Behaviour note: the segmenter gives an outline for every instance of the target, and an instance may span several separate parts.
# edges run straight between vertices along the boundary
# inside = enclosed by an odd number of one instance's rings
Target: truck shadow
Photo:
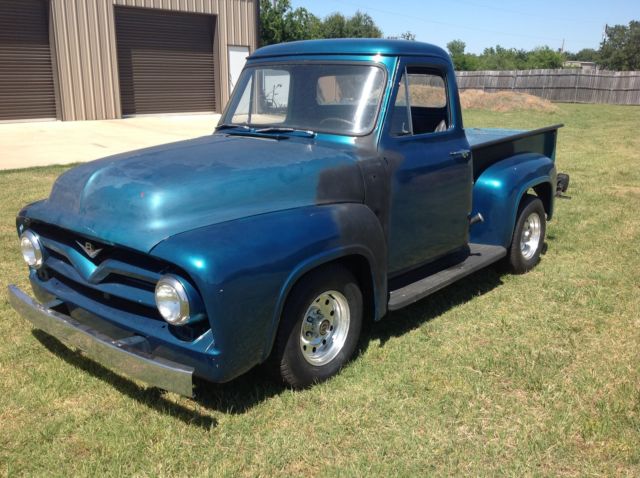
[[[469,301],[476,297],[489,292],[503,283],[501,277],[503,273],[498,265],[485,268],[405,308],[394,312],[390,312],[382,320],[371,325],[369,333],[364,335],[361,344],[361,352],[365,351],[374,341],[379,341],[379,347],[383,347],[391,338],[401,336],[440,316],[452,308]]]
[[[191,400],[180,398],[176,401],[159,389],[140,386],[134,382],[115,373],[79,353],[68,348],[58,340],[39,330],[33,330],[33,334],[48,350],[68,363],[106,382],[120,392],[161,413],[170,415],[188,424],[208,430],[217,427],[218,421],[211,413],[215,411],[227,414],[242,414],[264,401],[285,391],[285,387],[277,384],[268,375],[263,366],[258,366],[242,376],[226,384],[214,384],[194,378],[195,399]],[[360,346],[361,353],[377,340],[381,348],[392,338],[400,336],[438,317],[453,307],[490,291],[502,283],[500,272],[491,267],[474,274],[400,311],[391,313],[380,322],[372,324],[363,335]]]
[[[257,367],[240,377],[226,384],[215,384],[194,378],[194,390],[195,398],[191,400],[179,397],[177,401],[158,388],[141,386],[71,349],[55,338],[35,328],[31,333],[45,348],[69,364],[103,381],[120,392],[156,411],[176,418],[188,424],[208,430],[216,427],[219,421],[210,413],[216,411],[229,414],[242,414],[254,406],[285,390],[285,388],[276,384],[263,372],[262,367]]]

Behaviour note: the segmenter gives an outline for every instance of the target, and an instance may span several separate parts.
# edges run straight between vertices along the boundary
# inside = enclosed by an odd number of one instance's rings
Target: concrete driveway
[[[72,121],[66,122],[56,121],[42,122],[8,123],[0,124],[0,169],[11,169],[88,161],[119,153],[161,144],[183,140],[210,134],[218,121],[220,115],[190,115],[186,116],[154,116],[102,121]]]

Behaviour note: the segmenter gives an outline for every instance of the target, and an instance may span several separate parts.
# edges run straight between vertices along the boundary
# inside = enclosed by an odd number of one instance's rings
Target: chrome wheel
[[[537,212],[532,212],[526,219],[524,223],[520,240],[520,247],[521,253],[525,260],[529,260],[534,257],[539,246],[541,238],[541,219]]]
[[[316,297],[306,311],[300,331],[300,347],[303,356],[307,362],[315,366],[322,366],[334,359],[343,348],[349,331],[350,319],[350,311],[348,301],[342,293],[332,290],[323,293]]]

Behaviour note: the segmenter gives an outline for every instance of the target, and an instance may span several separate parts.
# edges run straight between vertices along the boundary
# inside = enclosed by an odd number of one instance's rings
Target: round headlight
[[[179,280],[172,276],[168,275],[160,278],[155,289],[155,299],[157,308],[164,320],[173,325],[181,325],[187,322],[190,317],[189,299],[185,288]]]
[[[43,265],[43,251],[38,235],[28,229],[27,231],[23,232],[20,238],[21,251],[24,259],[28,266],[38,270]]]

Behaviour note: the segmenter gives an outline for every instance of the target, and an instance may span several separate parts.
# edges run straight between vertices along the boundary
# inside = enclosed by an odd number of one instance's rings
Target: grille
[[[155,305],[154,293],[155,285],[162,274],[171,269],[169,265],[142,254],[98,242],[50,225],[34,224],[31,228],[38,234],[45,252],[44,267],[40,269],[38,276],[45,286],[48,280],[54,279],[81,296],[114,309],[155,320],[162,320]],[[100,252],[92,259],[83,247],[87,242]]]

